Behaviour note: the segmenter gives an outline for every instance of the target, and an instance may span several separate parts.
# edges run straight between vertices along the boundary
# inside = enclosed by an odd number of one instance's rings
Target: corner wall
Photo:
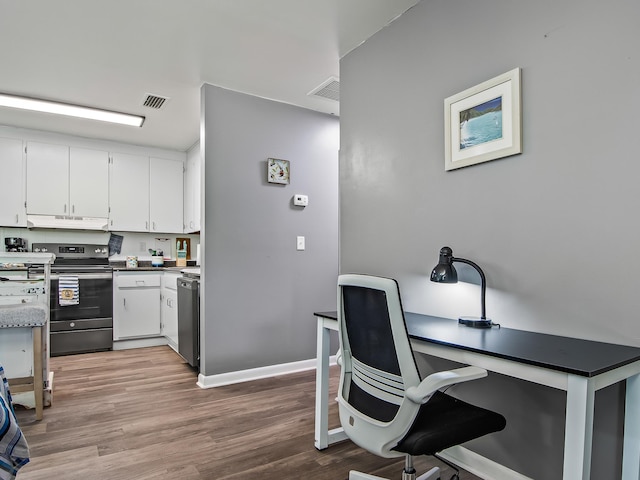
[[[438,285],[428,281],[442,245],[453,247],[454,255],[477,261],[487,276],[487,314],[506,327],[640,346],[640,324],[637,317],[640,225],[636,220],[640,166],[635,149],[640,101],[640,62],[635,46],[640,43],[640,33],[633,20],[640,17],[640,3],[628,0],[605,2],[575,0],[528,2],[454,0],[425,0],[341,60],[340,273],[361,272],[395,277],[399,281],[406,310],[450,317],[479,314],[479,292],[476,284]],[[533,478],[560,479],[564,425],[564,394],[493,375],[483,384],[461,390],[463,396],[505,413],[509,424],[505,431],[473,444],[473,449]],[[445,173],[443,99],[517,67],[522,67],[523,154]],[[615,386],[597,394],[593,478],[619,478],[622,386]]]
[[[338,168],[339,126],[336,117],[204,84],[201,92],[202,104],[203,198],[201,306],[201,374],[208,376],[316,358],[316,326],[312,312],[324,309],[335,309],[335,287],[338,265]],[[266,178],[268,157],[288,159],[291,165],[291,181],[289,185],[268,184]],[[308,194],[309,206],[303,208],[292,205],[293,194]],[[296,251],[296,236],[306,236],[306,251]]]

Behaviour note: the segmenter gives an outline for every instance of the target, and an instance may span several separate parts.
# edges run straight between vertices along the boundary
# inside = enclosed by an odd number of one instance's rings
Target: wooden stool
[[[44,383],[43,374],[42,326],[32,327],[33,343],[33,376],[26,377],[12,378],[8,379],[12,393],[34,392],[36,416],[36,420],[42,420],[43,416]]]
[[[33,345],[33,376],[7,379],[11,390],[14,393],[34,392],[36,419],[40,421],[43,417],[44,396],[43,359],[43,328],[46,324],[48,313],[47,308],[38,304],[21,304],[17,305],[0,305],[0,331],[5,328],[31,328]]]

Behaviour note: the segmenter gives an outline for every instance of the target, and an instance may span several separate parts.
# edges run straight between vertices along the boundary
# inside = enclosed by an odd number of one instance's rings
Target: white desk
[[[477,329],[461,326],[454,320],[406,312],[405,316],[414,351],[482,368],[494,372],[567,391],[563,475],[564,480],[590,480],[590,471],[593,427],[594,399],[596,391],[621,381],[626,381],[626,391],[622,480],[640,479],[640,348],[556,336],[503,328]],[[316,449],[323,449],[336,442],[347,438],[341,428],[328,431],[329,336],[330,330],[337,330],[337,312],[319,312],[315,314],[317,321],[317,353],[315,443]]]

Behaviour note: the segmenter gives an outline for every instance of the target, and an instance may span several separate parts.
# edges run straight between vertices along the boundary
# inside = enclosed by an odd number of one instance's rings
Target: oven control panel
[[[69,244],[47,243],[32,243],[32,251],[35,252],[54,253],[56,258],[79,259],[84,259],[88,260],[95,259],[108,259],[108,254],[109,252],[108,245],[90,244]]]

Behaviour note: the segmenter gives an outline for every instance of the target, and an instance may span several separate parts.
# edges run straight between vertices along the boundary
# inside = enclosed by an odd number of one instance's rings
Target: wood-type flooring
[[[338,480],[348,479],[348,470],[353,469],[393,479],[400,479],[403,459],[381,459],[346,441],[319,452],[314,447],[314,416],[315,370],[210,389],[201,389],[196,385],[197,375],[169,346],[56,357],[51,359],[54,382],[53,405],[44,409],[44,420],[36,422],[34,411],[16,407],[17,418],[30,446],[31,460],[18,474],[17,480],[145,480],[168,479],[190,480],[289,479]],[[449,480],[452,471],[431,457],[416,458],[418,473],[438,464],[443,468],[442,480]],[[330,427],[338,426],[337,407],[331,404]],[[338,373],[334,366],[331,375],[331,392],[337,391]],[[462,471],[461,480],[478,480],[476,476]]]

